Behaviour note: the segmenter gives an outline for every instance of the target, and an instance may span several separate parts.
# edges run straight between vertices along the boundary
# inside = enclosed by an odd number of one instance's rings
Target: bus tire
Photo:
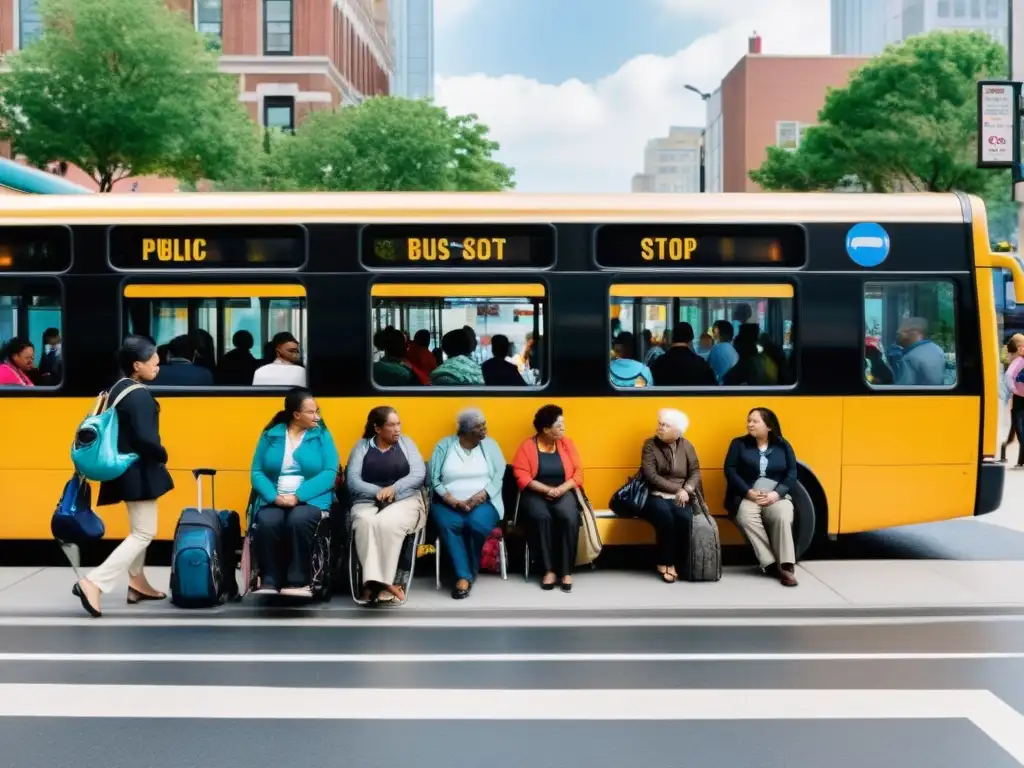
[[[797,561],[803,560],[806,553],[812,549],[818,537],[816,508],[811,495],[803,484],[799,480],[794,487],[790,489],[790,494],[794,508],[793,536]]]

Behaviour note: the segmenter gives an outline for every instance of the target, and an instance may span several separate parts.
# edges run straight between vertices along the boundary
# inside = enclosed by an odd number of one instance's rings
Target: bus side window
[[[866,283],[864,290],[865,323],[864,364],[865,381],[874,387],[954,387],[957,382],[955,323],[955,284],[945,280],[910,281]]]
[[[18,385],[12,381],[29,381],[34,387],[58,387],[62,383],[64,370],[62,349],[63,315],[59,283],[55,280],[36,280],[22,284],[18,281],[0,281],[0,348],[7,349],[9,342],[16,341],[22,348],[11,366],[17,370],[9,372],[13,387]],[[1,360],[0,365],[9,364],[7,360]],[[27,343],[30,347],[21,346]]]

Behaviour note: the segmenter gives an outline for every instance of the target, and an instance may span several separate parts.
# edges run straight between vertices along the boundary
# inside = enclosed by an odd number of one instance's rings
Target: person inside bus
[[[254,374],[252,381],[252,386],[301,387],[306,387],[306,372],[301,363],[301,353],[297,339],[289,332],[284,331],[275,334],[271,342],[274,354],[273,362],[259,367]]]
[[[251,483],[260,505],[255,517],[259,527],[256,543],[261,582],[257,593],[277,593],[300,597],[312,597],[311,579],[312,550],[315,532],[324,511],[329,509],[333,501],[339,458],[333,438],[322,421],[317,403],[310,391],[295,387],[285,396],[283,409],[274,416],[260,435],[251,463]]]
[[[674,583],[678,577],[678,568],[689,571],[690,555],[690,532],[695,494],[701,487],[701,476],[699,462],[693,444],[684,437],[689,425],[688,417],[679,410],[663,409],[659,412],[655,435],[644,442],[641,455],[641,470],[650,492],[640,516],[649,521],[656,531],[656,569],[666,583]]]
[[[382,331],[378,340],[384,355],[372,365],[373,381],[379,386],[394,386],[399,387],[418,386],[422,383],[411,365],[406,359],[407,343],[402,332],[394,328],[388,328]]]
[[[617,387],[649,387],[654,385],[654,379],[650,368],[636,358],[634,335],[627,331],[618,334],[613,341],[613,358],[609,365],[609,373],[612,384]]]
[[[118,350],[116,359],[121,378],[109,389],[107,401],[116,411],[119,425],[117,449],[120,453],[135,453],[140,457],[113,481],[100,483],[97,506],[107,506],[124,502],[127,508],[130,532],[104,562],[75,584],[72,591],[87,612],[94,617],[101,617],[101,595],[109,593],[126,573],[128,577],[127,603],[132,604],[144,601],[165,599],[166,594],[157,590],[148,582],[144,570],[146,552],[158,529],[158,501],[175,487],[166,465],[169,457],[161,441],[159,419],[160,407],[146,385],[154,381],[160,370],[159,358],[152,340],[138,336],[129,336]],[[117,400],[130,386],[140,385]]]
[[[477,574],[485,542],[504,514],[502,491],[506,463],[498,443],[487,436],[486,420],[481,410],[470,408],[459,413],[456,422],[456,434],[442,439],[434,449],[429,466],[430,518],[441,539],[442,549],[448,555],[456,580],[452,593],[454,600],[468,597]]]
[[[364,600],[378,602],[404,601],[405,595],[402,586],[394,584],[402,548],[407,536],[423,527],[426,519],[424,496],[425,465],[416,444],[401,432],[401,423],[398,412],[390,406],[380,406],[370,410],[362,437],[351,450],[346,469],[346,481],[351,503],[351,525],[356,554],[362,569]],[[460,328],[456,333],[465,340],[465,335]]]
[[[882,351],[876,344],[869,341],[865,347],[866,373],[869,383],[881,386],[894,384],[894,376],[892,371],[885,361]]]
[[[768,334],[762,333],[759,339],[759,344],[763,353],[773,365],[775,369],[775,383],[780,386],[789,385],[796,381],[791,372],[791,367],[786,357],[785,350],[771,338]]]
[[[658,386],[714,386],[717,382],[709,364],[692,349],[695,336],[693,328],[689,322],[678,322],[673,329],[671,346],[651,364],[651,372]]]
[[[945,354],[940,346],[928,338],[928,320],[920,317],[911,317],[902,321],[897,332],[897,338],[901,352],[896,381],[897,386],[940,386],[944,385],[946,364]]]
[[[535,435],[521,443],[511,463],[519,492],[519,511],[523,516],[531,551],[536,553],[543,572],[541,584],[544,590],[553,590],[559,580],[564,593],[572,590],[572,576],[577,554],[580,523],[580,511],[575,491],[583,486],[582,464],[574,443],[567,437],[563,410],[555,405],[545,405],[538,410],[533,421]]]
[[[252,352],[256,341],[248,330],[237,330],[232,337],[233,349],[222,355],[217,365],[215,377],[217,384],[223,386],[249,386],[259,365]]]
[[[45,385],[56,385],[61,381],[63,367],[61,335],[59,329],[52,327],[45,330],[42,337],[44,348],[43,355],[39,365],[39,371]]]
[[[429,330],[421,329],[415,333],[406,350],[405,359],[412,365],[413,370],[421,374],[421,383],[429,384],[429,374],[439,365],[430,349],[431,335]]]
[[[216,368],[216,343],[212,335],[205,329],[200,328],[196,330],[194,339],[195,347],[195,351],[194,364],[211,372],[211,374],[215,374]]]
[[[793,535],[794,508],[790,494],[797,482],[797,463],[792,445],[783,437],[779,419],[770,409],[759,407],[751,410],[747,416],[746,434],[731,441],[725,460],[725,472],[727,484],[725,507],[750,543],[763,572],[774,566],[781,583],[786,586],[796,586],[795,568],[796,556]]]
[[[489,386],[525,386],[525,382],[516,365],[508,360],[511,349],[511,343],[507,336],[500,334],[495,334],[491,339],[491,348],[493,356],[481,365],[481,370],[485,384]]]
[[[737,362],[723,377],[722,384],[726,386],[774,386],[778,380],[778,370],[774,362],[763,352],[758,343],[760,329],[757,323],[744,323],[740,328],[733,344],[738,356]]]
[[[714,344],[707,358],[709,364],[718,382],[721,383],[726,373],[733,368],[738,361],[738,354],[733,344],[734,334],[733,324],[726,320],[717,320],[712,327],[712,332]]]
[[[207,387],[214,385],[214,376],[207,368],[199,366],[194,362],[197,353],[192,338],[187,335],[181,335],[171,340],[168,345],[168,359],[161,367],[158,375],[152,383],[159,386]]]
[[[430,375],[431,383],[438,386],[453,386],[484,385],[484,380],[480,365],[470,357],[472,350],[472,342],[469,336],[462,327],[448,332],[442,337],[442,349],[446,358],[444,362],[433,370]]]
[[[707,332],[703,332],[699,337],[698,348],[698,355],[707,362],[711,349],[713,348],[714,342],[711,333]]]
[[[9,340],[0,350],[0,386],[34,386],[31,376],[34,370],[35,354],[35,347],[30,341],[21,337],[16,337]]]
[[[467,325],[463,327],[463,329],[469,339],[470,347],[469,356],[476,361],[476,355],[479,344],[479,341],[475,329],[471,326]]]

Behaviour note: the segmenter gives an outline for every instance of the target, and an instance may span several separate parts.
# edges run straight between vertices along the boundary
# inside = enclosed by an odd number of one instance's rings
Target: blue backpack
[[[91,489],[85,479],[76,474],[67,483],[51,519],[51,532],[55,539],[63,544],[73,544],[78,545],[102,539],[105,533],[104,523],[91,508]]]
[[[134,453],[122,454],[117,450],[119,429],[116,407],[131,391],[143,388],[141,384],[133,383],[118,394],[113,403],[109,403],[109,391],[100,395],[102,400],[90,415],[79,425],[71,450],[71,458],[77,473],[87,479],[96,482],[107,482],[117,479],[133,464],[138,460],[138,455]]]

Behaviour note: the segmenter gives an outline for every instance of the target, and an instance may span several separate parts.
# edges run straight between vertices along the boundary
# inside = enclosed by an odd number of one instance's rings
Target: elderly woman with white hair
[[[687,569],[690,557],[690,532],[693,510],[693,498],[701,484],[699,461],[693,444],[684,437],[689,421],[686,415],[675,409],[664,409],[659,412],[655,436],[646,440],[642,448],[641,469],[650,491],[640,516],[654,525],[656,536],[656,567],[665,582],[672,583],[678,579],[678,566]]]
[[[429,485],[431,493],[430,517],[440,536],[442,551],[448,553],[456,579],[452,593],[454,600],[468,597],[478,570],[484,545],[488,537],[503,516],[502,487],[506,464],[498,443],[487,436],[486,420],[481,410],[470,408],[458,413],[455,434],[442,439],[434,449],[429,465]]]

